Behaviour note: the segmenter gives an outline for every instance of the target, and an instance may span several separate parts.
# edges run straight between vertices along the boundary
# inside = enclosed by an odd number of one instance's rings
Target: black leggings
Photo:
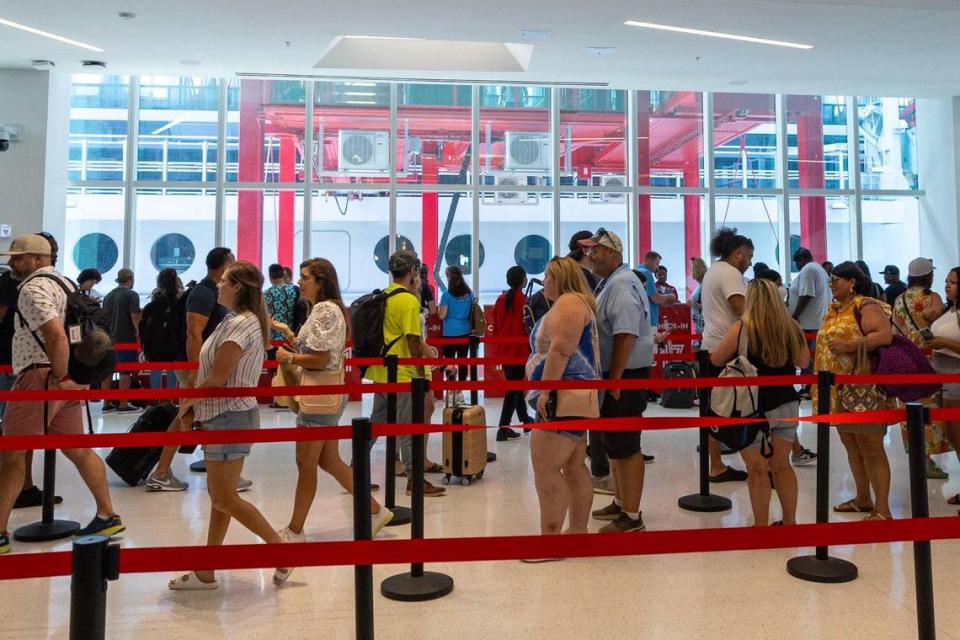
[[[499,424],[502,427],[509,425],[514,412],[522,423],[526,423],[530,421],[527,409],[524,392],[519,390],[510,390],[505,393]],[[516,381],[523,380],[525,376],[525,369],[523,365],[503,365],[503,370],[504,378],[509,381]]]
[[[469,354],[469,344],[459,344],[455,345],[443,345],[443,354],[445,358],[466,358]],[[466,365],[458,366],[458,380],[464,381],[467,380],[468,369]],[[452,336],[449,338],[466,339],[470,336]]]

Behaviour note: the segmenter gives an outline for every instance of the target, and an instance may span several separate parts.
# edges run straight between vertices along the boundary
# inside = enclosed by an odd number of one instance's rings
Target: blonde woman
[[[248,262],[240,261],[228,267],[218,285],[218,300],[229,311],[228,315],[204,342],[200,353],[196,388],[257,387],[270,337],[269,319],[262,298],[263,277],[257,267]],[[222,544],[231,521],[235,519],[250,531],[269,544],[282,542],[281,538],[256,507],[238,496],[237,486],[245,459],[251,452],[251,444],[204,444],[208,492],[212,503],[206,544],[213,546]],[[184,422],[199,422],[204,430],[260,429],[260,416],[256,398],[252,396],[223,398],[184,399],[180,411]],[[191,571],[169,582],[169,589],[180,590],[215,589],[218,585],[213,571]],[[276,569],[273,580],[278,586],[288,579],[293,569]]]
[[[302,297],[312,309],[297,335],[285,324],[274,320],[272,328],[284,335],[289,347],[279,347],[276,357],[280,363],[296,365],[304,369],[337,372],[343,369],[343,354],[348,331],[336,269],[331,262],[323,258],[314,258],[301,263],[299,285]],[[305,542],[304,526],[316,494],[318,466],[333,477],[349,494],[353,492],[352,469],[342,461],[339,452],[339,440],[324,441],[297,441],[296,446],[296,460],[298,475],[293,511],[289,524],[279,533],[284,541]],[[317,415],[298,413],[297,426],[310,428],[338,425],[346,404],[345,398],[338,413]],[[371,497],[372,531],[374,537],[393,517],[393,513]]]
[[[712,364],[719,368],[737,356],[744,343],[748,357],[760,376],[792,375],[809,364],[810,356],[801,327],[789,314],[775,283],[765,279],[754,279],[747,287],[744,317],[732,325],[723,339],[710,354]],[[798,488],[797,479],[790,461],[790,455],[797,433],[798,423],[789,419],[799,416],[799,394],[793,385],[759,387],[758,396],[759,408],[768,421],[772,437],[773,455],[769,461],[761,455],[759,441],[739,452],[747,467],[750,498],[756,527],[768,526],[771,492],[768,471],[772,473],[782,511],[782,520],[773,524],[796,524]]]
[[[691,277],[697,282],[697,286],[691,295],[689,303],[691,310],[693,325],[693,334],[702,335],[704,328],[704,321],[702,309],[701,294],[701,285],[708,268],[704,260],[698,256],[691,259]],[[694,343],[694,347],[699,346],[699,340]]]
[[[555,257],[548,263],[544,280],[544,293],[553,306],[535,325],[530,337],[533,352],[526,366],[526,372],[529,380],[599,380],[599,351],[595,326],[596,301],[588,288],[580,266],[570,258]],[[565,518],[569,514],[567,533],[585,533],[592,503],[592,483],[584,461],[586,453],[586,430],[534,430],[530,447],[534,476],[540,507],[541,534],[560,534]],[[556,395],[534,389],[527,397],[535,408],[538,421],[556,420],[553,414]],[[559,420],[577,418],[569,416]]]

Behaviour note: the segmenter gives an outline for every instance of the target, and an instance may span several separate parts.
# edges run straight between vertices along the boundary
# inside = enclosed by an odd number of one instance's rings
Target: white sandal
[[[184,574],[179,577],[169,581],[168,588],[172,590],[212,590],[218,588],[218,581],[207,582],[203,581],[197,576],[196,572],[191,572]]]

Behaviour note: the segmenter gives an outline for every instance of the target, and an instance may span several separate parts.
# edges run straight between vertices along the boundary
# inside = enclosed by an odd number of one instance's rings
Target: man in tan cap
[[[70,343],[66,330],[66,294],[56,279],[70,288],[74,286],[52,268],[52,251],[50,242],[39,235],[23,235],[14,239],[8,250],[0,254],[9,256],[9,265],[15,277],[21,281],[12,351],[13,370],[17,377],[12,390],[21,391],[64,390],[82,388],[68,378],[68,368]],[[4,435],[83,434],[83,426],[80,401],[8,402],[2,427]],[[74,465],[95,498],[97,510],[93,520],[75,535],[113,535],[125,529],[118,515],[114,513],[102,460],[90,449],[66,449],[62,452]],[[0,451],[0,554],[10,551],[10,539],[6,530],[10,512],[21,489],[25,470],[25,451]]]

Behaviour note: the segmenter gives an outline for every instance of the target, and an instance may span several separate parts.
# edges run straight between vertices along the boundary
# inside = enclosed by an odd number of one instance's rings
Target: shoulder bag
[[[556,399],[555,416],[559,418],[572,418],[595,419],[600,417],[599,394],[598,389],[567,389],[551,392],[551,397]],[[594,370],[599,373],[599,338],[596,323],[596,318],[591,312],[591,338],[594,356]]]
[[[297,397],[299,404],[300,413],[308,415],[328,415],[339,414],[343,408],[345,394],[339,393],[311,395],[302,395]],[[299,383],[303,386],[328,385],[339,385],[344,384],[344,373],[342,365],[337,371],[326,370],[312,370],[302,369]]]
[[[886,397],[879,385],[868,383],[863,384],[844,384],[838,385],[837,394],[837,403],[841,412],[855,412],[876,411],[883,407]],[[851,374],[855,375],[869,373],[870,370],[865,336],[858,339],[858,350]]]

